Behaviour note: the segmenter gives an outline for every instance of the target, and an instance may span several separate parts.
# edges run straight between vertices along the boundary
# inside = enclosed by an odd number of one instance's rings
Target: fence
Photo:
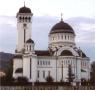
[[[64,86],[66,87],[62,86],[0,86],[0,90],[95,90],[95,86],[79,86],[75,87],[71,86]]]

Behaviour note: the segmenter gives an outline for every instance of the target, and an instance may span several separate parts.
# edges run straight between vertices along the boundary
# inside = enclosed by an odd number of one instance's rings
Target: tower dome
[[[19,13],[31,13],[31,9],[25,6],[23,8],[22,6],[19,10]]]
[[[70,25],[66,23],[62,20],[61,21],[53,26],[50,32],[50,34],[59,33],[70,33],[75,34],[73,29]]]

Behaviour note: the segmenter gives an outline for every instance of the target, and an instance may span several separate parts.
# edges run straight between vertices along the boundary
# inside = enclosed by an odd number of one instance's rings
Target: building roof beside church
[[[51,56],[51,55],[50,51],[46,50],[37,50],[36,49],[35,54],[37,54],[37,56]]]

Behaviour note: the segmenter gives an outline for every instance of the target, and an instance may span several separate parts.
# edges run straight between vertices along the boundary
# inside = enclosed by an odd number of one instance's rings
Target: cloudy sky
[[[95,60],[95,8],[95,0],[2,0],[0,2],[0,51],[9,52],[15,53],[14,52],[14,51],[16,47],[17,38],[16,21],[16,13],[18,12],[19,8],[23,6],[25,1],[25,5],[31,9],[33,13],[32,33],[32,37],[36,44],[35,48],[38,49],[47,49],[48,45],[48,34],[53,25],[60,21],[60,14],[63,13],[63,20],[71,25],[75,31],[76,35],[76,42],[77,46],[81,48],[92,60]]]

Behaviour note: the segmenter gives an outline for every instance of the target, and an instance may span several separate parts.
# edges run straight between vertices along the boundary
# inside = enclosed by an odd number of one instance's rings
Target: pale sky
[[[20,7],[24,5],[24,1],[25,1],[26,6],[27,6],[31,8],[33,13],[38,16],[39,15],[47,15],[60,16],[60,13],[63,13],[64,14],[64,18],[67,18],[65,19],[78,16],[87,17],[95,18],[95,0],[4,0],[0,0],[1,1],[0,4],[0,15],[2,15],[15,16],[16,14],[16,13]]]
[[[48,45],[48,34],[53,25],[60,21],[61,15],[62,12],[63,14],[63,20],[71,25],[75,31],[76,35],[76,42],[79,48],[80,46],[82,49],[87,55],[89,57],[93,60],[95,60],[95,0],[4,0],[0,0],[0,51],[9,52],[14,52],[14,51],[16,47],[17,32],[16,27],[16,15],[20,7],[24,6],[24,1],[25,1],[25,5],[31,9],[33,13],[32,33],[32,37],[36,44],[35,48],[36,47],[38,49],[47,49]]]

